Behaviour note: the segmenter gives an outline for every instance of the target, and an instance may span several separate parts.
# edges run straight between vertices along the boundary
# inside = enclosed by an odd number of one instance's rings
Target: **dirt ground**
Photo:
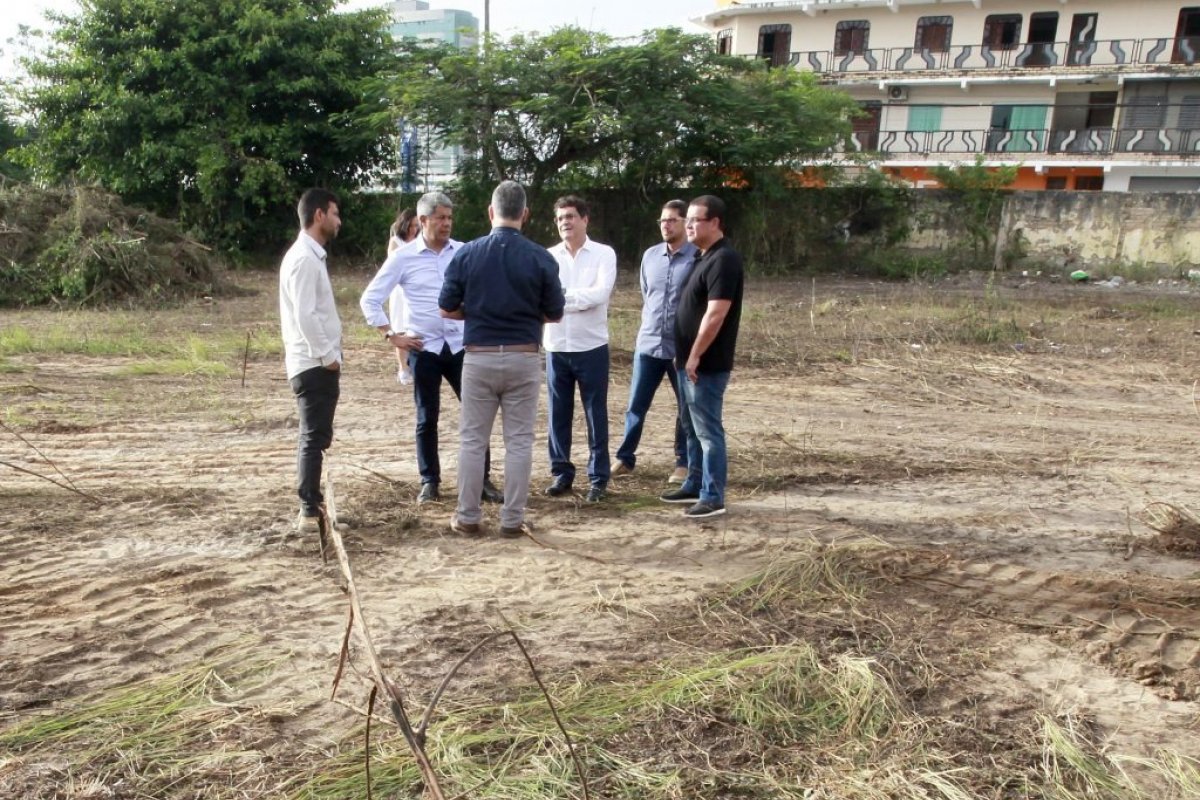
[[[548,476],[544,444],[536,447],[530,517],[542,541],[456,538],[447,528],[452,502],[417,509],[412,397],[393,381],[394,361],[362,324],[354,303],[366,276],[347,273],[336,278],[350,341],[330,467],[356,581],[379,655],[406,691],[427,695],[453,660],[490,631],[515,625],[546,676],[643,664],[680,649],[660,629],[696,600],[806,548],[868,543],[897,618],[895,651],[920,653],[938,677],[916,704],[920,713],[974,718],[993,738],[1022,737],[1032,711],[1085,718],[1106,751],[1149,757],[1162,748],[1200,757],[1200,544],[1181,516],[1199,495],[1200,295],[1179,284],[1118,289],[968,278],[931,287],[824,281],[757,281],[748,292],[744,335],[725,410],[731,449],[729,515],[699,525],[654,500],[670,467],[670,395],[665,383],[656,400],[635,476],[613,482],[610,500],[598,507],[540,495]],[[224,376],[137,374],[135,357],[35,353],[9,355],[0,374],[5,426],[0,435],[0,732],[100,693],[246,644],[287,657],[271,681],[242,703],[278,710],[258,749],[269,754],[329,753],[360,716],[328,698],[346,622],[347,602],[335,564],[323,565],[315,543],[292,534],[295,412],[278,353],[272,275],[239,278],[256,292],[153,314],[158,336],[253,335],[245,377],[238,357]],[[83,797],[53,757],[0,751],[0,796]],[[612,450],[619,443],[638,301],[624,282],[613,307]],[[519,674],[510,661],[491,655],[466,671],[467,686],[485,690]],[[441,442],[449,499],[456,465],[457,403],[445,392]],[[0,328],[40,329],[63,322],[54,312],[3,312]],[[21,469],[66,482],[99,499],[96,503]],[[351,674],[351,702],[361,704],[366,681]]]

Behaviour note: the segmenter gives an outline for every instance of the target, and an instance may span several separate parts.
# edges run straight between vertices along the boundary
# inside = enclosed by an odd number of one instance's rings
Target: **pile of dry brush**
[[[176,223],[122,202],[118,197],[98,188],[85,186],[41,188],[19,183],[0,184],[0,307],[65,302],[77,305],[155,301],[217,291],[224,265],[212,250],[185,235]]]

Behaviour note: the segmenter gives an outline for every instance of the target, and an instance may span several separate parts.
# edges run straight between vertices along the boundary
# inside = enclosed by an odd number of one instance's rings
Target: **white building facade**
[[[1200,191],[1200,7],[1164,0],[801,0],[724,5],[696,21],[712,29],[722,52],[766,59],[775,67],[810,71],[858,100],[865,114],[854,123],[853,148],[871,154],[881,168],[918,186],[934,184],[927,171],[930,166],[972,163],[981,154],[988,165],[1019,165],[1016,188],[1127,191]]]
[[[397,0],[388,5],[392,20],[389,31],[393,39],[398,41],[407,39],[430,44],[449,44],[460,49],[471,50],[477,46],[479,27],[478,19],[471,13],[455,9],[431,9],[425,0]],[[401,172],[395,181],[397,188],[407,192],[425,192],[438,189],[453,179],[464,157],[464,150],[458,145],[441,146],[431,143],[427,129],[409,125],[403,120],[399,122],[400,132]]]

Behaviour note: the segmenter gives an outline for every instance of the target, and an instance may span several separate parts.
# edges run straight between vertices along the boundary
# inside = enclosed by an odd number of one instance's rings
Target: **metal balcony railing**
[[[1117,39],[1083,43],[1069,42],[1026,43],[1003,47],[975,44],[954,46],[942,51],[909,47],[875,48],[858,51],[815,50],[791,52],[786,63],[798,68],[822,74],[993,70],[1114,67],[1138,65],[1194,65],[1200,62],[1200,37],[1177,38]]]
[[[1200,129],[1186,128],[1094,128],[1066,129],[1062,128],[1010,129],[985,128],[981,129],[949,129],[930,131],[862,131],[851,134],[850,149],[856,152],[878,152],[885,155],[974,154],[978,153],[1009,154],[1019,157],[1023,154],[1089,154],[1096,155],[1139,154],[1185,156],[1200,156]]]

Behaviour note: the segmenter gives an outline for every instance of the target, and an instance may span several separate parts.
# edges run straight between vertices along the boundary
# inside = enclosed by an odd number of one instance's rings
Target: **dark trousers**
[[[589,449],[588,474],[589,482],[593,485],[605,486],[610,479],[610,461],[608,447],[607,395],[609,372],[609,346],[603,346],[584,352],[547,352],[546,368],[549,400],[549,455],[552,475],[573,482],[577,470],[570,459],[575,388],[577,384],[586,422]]]
[[[330,446],[333,434],[333,421],[339,396],[340,372],[320,367],[314,367],[291,378],[290,384],[297,401],[299,428],[297,464],[297,489],[303,512],[311,517],[317,515],[324,499],[321,489],[321,481],[324,451]]]
[[[451,352],[449,346],[444,344],[441,352],[411,351],[407,361],[412,372],[416,419],[415,440],[419,473],[422,483],[439,483],[441,475],[438,441],[438,428],[440,413],[441,386],[443,379],[449,384],[456,398],[461,402],[461,382],[465,351]],[[490,447],[485,451],[484,464],[484,475],[486,480],[490,472]]]
[[[616,452],[616,459],[631,468],[636,467],[636,451],[640,443],[647,413],[664,376],[668,378],[675,399],[674,442],[675,462],[677,467],[687,467],[687,443],[678,414],[679,394],[676,370],[672,359],[661,359],[639,352],[635,352],[632,373],[629,402],[625,417],[624,439]]]

